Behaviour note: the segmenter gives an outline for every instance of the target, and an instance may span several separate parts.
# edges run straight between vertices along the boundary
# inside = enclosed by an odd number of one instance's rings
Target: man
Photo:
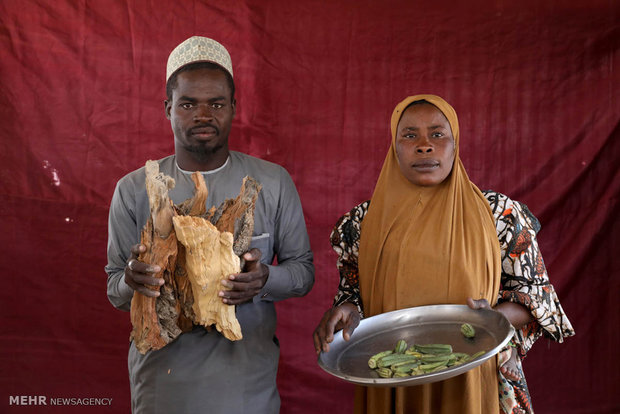
[[[220,295],[224,303],[237,306],[236,315],[242,328],[243,340],[229,341],[213,328],[210,332],[200,325],[158,350],[141,355],[131,343],[128,360],[133,413],[277,413],[281,404],[275,383],[280,348],[275,334],[276,324],[275,301],[307,294],[315,281],[312,256],[299,197],[289,174],[278,165],[228,149],[228,138],[236,107],[231,59],[226,49],[214,40],[197,36],[188,39],[175,48],[168,59],[165,110],[174,134],[175,154],[159,160],[160,171],[174,179],[176,184],[169,194],[175,205],[193,196],[194,186],[190,176],[193,171],[201,171],[208,188],[207,209],[239,194],[243,177],[249,175],[262,185],[255,209],[254,232],[249,252],[243,254],[246,264],[242,272],[223,281]],[[157,266],[136,260],[145,247],[140,245],[140,233],[149,216],[149,206],[145,186],[144,167],[124,176],[117,184],[110,207],[108,253],[108,298],[115,307],[128,311],[134,291],[154,297],[160,294],[147,286],[159,286],[163,281],[152,276],[159,270]],[[275,256],[279,265],[272,265]]]

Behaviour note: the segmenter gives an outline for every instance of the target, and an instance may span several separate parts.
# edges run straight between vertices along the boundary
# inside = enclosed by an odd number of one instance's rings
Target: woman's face
[[[455,143],[448,120],[438,108],[431,104],[422,103],[411,106],[403,113],[397,128],[395,140],[395,146],[400,168],[403,174],[411,183],[421,186],[432,186],[440,184],[450,173],[453,165],[455,154]]]

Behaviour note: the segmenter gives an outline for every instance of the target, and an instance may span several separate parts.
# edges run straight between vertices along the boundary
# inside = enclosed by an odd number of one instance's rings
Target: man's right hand
[[[360,322],[360,314],[357,308],[354,304],[346,302],[339,306],[326,311],[322,319],[313,334],[315,349],[316,353],[325,352],[329,352],[329,344],[334,340],[334,332],[343,329],[343,340],[348,341],[351,335]]]
[[[159,287],[164,284],[164,279],[160,278],[154,277],[161,269],[158,265],[152,265],[141,262],[137,259],[140,254],[146,251],[146,246],[139,244],[137,244],[131,247],[131,254],[124,271],[124,279],[127,285],[146,296],[151,297],[156,297],[160,295],[159,291]],[[158,289],[153,289],[154,287]]]

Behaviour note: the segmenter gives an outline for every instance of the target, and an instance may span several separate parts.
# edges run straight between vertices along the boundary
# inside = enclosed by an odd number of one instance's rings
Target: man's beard
[[[223,144],[219,144],[214,147],[208,147],[205,145],[198,144],[194,144],[185,147],[185,149],[193,155],[196,160],[201,162],[205,162],[209,160],[218,152],[223,148]]]

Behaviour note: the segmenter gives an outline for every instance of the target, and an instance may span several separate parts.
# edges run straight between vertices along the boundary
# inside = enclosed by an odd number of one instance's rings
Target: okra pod
[[[390,350],[386,351],[380,352],[372,356],[368,361],[368,366],[372,369],[377,368],[377,361],[381,358],[388,355],[392,354],[392,350]]]

